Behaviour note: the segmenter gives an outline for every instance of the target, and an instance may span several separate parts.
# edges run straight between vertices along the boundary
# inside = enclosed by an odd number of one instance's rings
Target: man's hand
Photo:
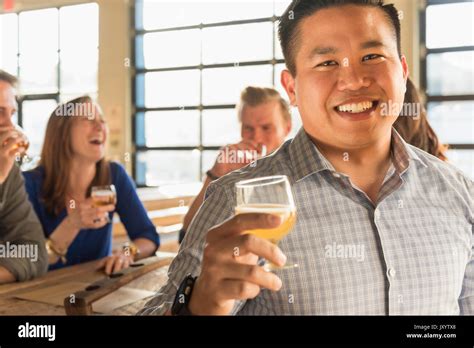
[[[196,315],[226,315],[230,313],[236,300],[244,300],[256,297],[262,288],[277,292],[283,286],[280,278],[273,273],[265,271],[263,267],[257,265],[258,257],[262,257],[280,266],[286,262],[286,257],[277,246],[266,240],[250,234],[245,234],[245,231],[260,228],[275,228],[281,223],[280,217],[267,214],[250,213],[248,214],[240,214],[213,228],[207,234],[207,244],[204,250],[201,273],[196,281],[189,305],[190,312]]]
[[[94,206],[93,200],[91,198],[87,198],[84,202],[78,203],[75,208],[70,211],[68,218],[73,226],[77,229],[86,229],[84,228],[96,229],[100,228],[110,222],[108,216],[108,212],[113,212],[116,206],[112,204],[98,207]]]
[[[216,161],[211,171],[215,176],[220,177],[232,171],[239,169],[248,164],[256,160],[261,155],[266,153],[265,145],[258,144],[254,142],[246,140],[243,140],[236,144],[228,145],[220,149],[220,151]]]
[[[15,158],[18,152],[18,148],[17,144],[22,141],[22,139],[15,130],[14,127],[0,127],[0,184],[3,184],[12,168],[15,160]]]

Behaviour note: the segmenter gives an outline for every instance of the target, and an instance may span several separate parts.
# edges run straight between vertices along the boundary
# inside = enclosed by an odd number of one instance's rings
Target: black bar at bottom
[[[198,343],[209,344],[266,344],[274,342],[293,346],[297,344],[358,344],[423,345],[430,346],[441,345],[474,347],[474,316],[421,316],[417,317],[399,316],[395,317],[367,316],[351,317],[347,316],[263,317],[112,317],[104,316],[80,317],[42,317],[0,316],[0,346],[3,348],[18,345],[28,345],[39,344],[45,346],[57,344],[124,344],[133,347],[148,344],[194,344]],[[52,327],[40,327],[40,325],[54,325],[54,341],[51,337]],[[37,336],[41,331],[45,337],[30,337]]]

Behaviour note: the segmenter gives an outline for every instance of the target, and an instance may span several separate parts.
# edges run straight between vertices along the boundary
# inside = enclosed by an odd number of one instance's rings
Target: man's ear
[[[401,57],[401,61],[403,73],[403,77],[405,81],[405,83],[407,82],[409,75],[409,71],[407,61],[405,56],[403,54]]]
[[[281,83],[284,88],[286,91],[290,101],[291,106],[297,106],[296,100],[295,81],[294,77],[291,74],[289,70],[286,69],[282,71],[281,76]]]

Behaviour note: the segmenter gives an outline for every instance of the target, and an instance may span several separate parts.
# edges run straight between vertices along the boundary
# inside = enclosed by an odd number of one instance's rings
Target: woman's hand
[[[76,206],[74,208],[70,208],[68,217],[72,225],[77,229],[86,229],[84,228],[96,229],[100,228],[104,226],[111,221],[109,219],[108,213],[115,210],[115,205],[112,204],[104,206],[95,206],[91,198],[87,198],[86,200],[80,203],[76,202]]]
[[[103,258],[101,264],[103,268],[105,265],[105,273],[109,275],[109,274],[117,272],[123,269],[128,268],[130,264],[134,263],[134,257],[131,255],[126,256],[123,252],[116,251],[110,256]]]

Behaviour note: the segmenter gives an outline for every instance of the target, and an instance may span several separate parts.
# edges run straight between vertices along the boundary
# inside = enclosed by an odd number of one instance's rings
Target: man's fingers
[[[245,255],[250,253],[254,254],[280,266],[284,265],[286,261],[286,257],[278,246],[274,244],[267,240],[263,239],[251,234],[246,234],[239,237],[240,241],[239,245],[233,247],[234,255],[240,253],[241,255]]]
[[[241,234],[245,231],[255,229],[265,229],[274,228],[280,225],[281,221],[281,218],[275,215],[260,213],[247,213],[237,215],[225,221],[221,224],[216,226],[210,230],[207,236],[207,242],[212,243],[233,235]]]
[[[275,274],[271,272],[266,271],[263,267],[256,265],[245,265],[236,263],[232,263],[227,266],[223,266],[226,271],[224,280],[239,280],[252,283],[257,285],[260,287],[274,291],[278,291],[282,287],[282,282],[280,278]]]
[[[260,293],[261,289],[258,285],[248,282],[237,280],[225,280],[220,283],[220,291],[216,295],[216,301],[237,300],[245,300],[254,298]]]

